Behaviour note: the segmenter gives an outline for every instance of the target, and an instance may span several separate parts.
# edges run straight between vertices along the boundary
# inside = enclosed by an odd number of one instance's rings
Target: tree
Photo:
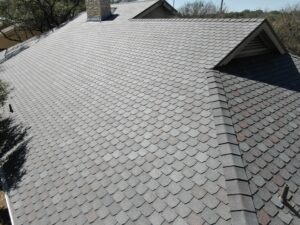
[[[218,11],[217,6],[210,2],[206,2],[199,0],[195,0],[197,1],[189,2],[185,3],[179,10],[180,15],[183,17],[205,17],[209,15],[216,15]]]
[[[42,33],[46,31],[50,30],[73,18],[80,12],[84,10],[85,6],[84,0],[5,0],[0,2],[0,14],[2,19],[3,27],[14,26],[15,38],[8,37],[4,32],[0,31],[4,37],[13,41],[23,41],[19,34],[24,31],[26,35],[30,33],[32,37],[36,32]]]
[[[288,50],[292,53],[298,55],[300,55],[300,8],[295,8],[295,10],[291,11],[286,10],[281,12],[280,14],[273,14],[271,13],[267,15],[268,20],[272,23],[272,25],[274,28],[279,37],[285,45]]]

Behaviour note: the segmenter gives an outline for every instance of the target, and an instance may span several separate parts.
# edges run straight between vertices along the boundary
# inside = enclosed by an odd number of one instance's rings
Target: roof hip
[[[223,85],[219,78],[220,74],[218,71],[210,70],[207,73],[207,77],[212,113],[215,123],[217,138],[219,145],[221,158],[227,191],[232,220],[232,225],[258,225],[258,222],[250,188],[243,161],[241,155],[241,151],[238,144],[231,117],[231,114],[228,108],[228,105],[224,90]]]

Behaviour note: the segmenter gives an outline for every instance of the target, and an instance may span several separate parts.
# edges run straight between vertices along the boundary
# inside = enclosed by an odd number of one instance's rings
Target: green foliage
[[[262,17],[264,16],[264,12],[261,10],[249,11],[251,10],[245,10],[241,12],[229,12],[225,14],[224,15],[225,18],[257,18]]]
[[[300,56],[300,9],[299,11],[293,12],[283,12],[279,14],[269,14],[266,16],[271,23],[279,37],[285,45],[288,50],[292,53]]]
[[[15,33],[18,34],[18,32],[24,31],[31,32],[32,35],[35,32],[44,32],[50,30],[71,19],[79,13],[85,9],[85,0],[2,0],[0,3],[0,14],[2,18],[2,27],[7,27],[11,25],[15,25]],[[21,41],[20,37],[19,40],[14,41]]]
[[[179,11],[182,17],[188,17],[211,18],[220,18],[218,17],[227,18],[267,18],[272,25],[276,33],[288,50],[292,53],[300,56],[300,4],[288,7],[279,11],[271,11],[267,12],[262,10],[255,10],[253,11],[249,10],[245,10],[241,12],[223,12],[221,13],[216,10],[214,11],[206,11],[202,9],[206,5],[210,5],[210,8],[218,9],[216,5],[214,7],[212,3],[207,3],[204,1],[195,0],[195,1],[184,5]],[[203,13],[193,13],[199,11]]]

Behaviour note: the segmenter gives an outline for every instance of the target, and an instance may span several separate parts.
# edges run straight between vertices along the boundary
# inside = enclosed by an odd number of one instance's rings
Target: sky
[[[267,10],[279,10],[289,5],[293,5],[299,3],[300,5],[300,0],[224,0],[224,2],[226,6],[229,11],[241,11],[245,9],[249,9],[254,10],[258,9]],[[181,6],[185,3],[189,1],[194,1],[192,0],[175,0],[175,8],[177,8]],[[209,0],[212,2],[216,4],[216,5],[220,5],[221,1],[222,0]],[[171,5],[173,4],[173,0],[167,0]]]

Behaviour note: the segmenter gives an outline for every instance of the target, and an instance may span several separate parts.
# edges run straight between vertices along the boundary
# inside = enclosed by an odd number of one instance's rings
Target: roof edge
[[[15,221],[13,214],[13,209],[10,202],[8,194],[8,190],[6,181],[5,176],[5,172],[0,167],[0,178],[2,181],[3,188],[5,199],[6,204],[8,209],[10,220],[12,225],[15,225],[16,224]]]
[[[225,94],[222,82],[220,80],[220,72],[213,70],[207,70],[207,77],[209,93],[209,102],[211,106],[212,114],[214,119],[219,147],[220,149],[220,157],[223,167],[228,200],[231,214],[232,225],[259,225],[251,193],[248,179],[246,173],[235,131],[233,126],[231,113],[228,108],[228,103]]]
[[[214,69],[218,67],[223,66],[227,64],[232,60],[233,60],[238,53],[252,40],[263,31],[265,31],[267,35],[274,45],[280,54],[284,54],[288,53],[287,49],[285,47],[270,24],[267,19],[264,19],[255,29],[250,32],[248,36],[247,36],[234,48],[216,65],[212,68]]]
[[[14,218],[12,211],[12,207],[10,202],[8,194],[5,192],[5,199],[9,214],[11,225],[15,225],[16,224]]]
[[[143,18],[145,19],[138,18],[134,19],[130,19],[128,20],[137,21],[162,21],[166,22],[167,21],[186,22],[223,22],[225,23],[229,22],[234,23],[256,23],[260,22],[260,24],[263,20],[259,18],[253,19],[235,19],[217,18],[187,18],[175,17],[173,18]]]

